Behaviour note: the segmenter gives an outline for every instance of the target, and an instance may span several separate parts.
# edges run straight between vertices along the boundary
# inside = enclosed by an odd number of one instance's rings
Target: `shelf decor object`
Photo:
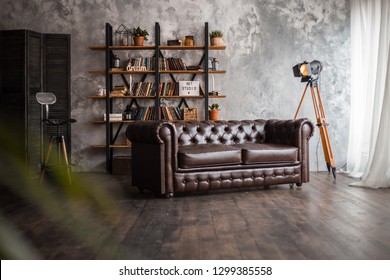
[[[183,111],[183,120],[185,121],[198,120],[198,112],[197,108],[184,108]]]
[[[148,37],[147,37],[149,34],[147,30],[142,29],[138,26],[137,28],[133,28],[133,29],[131,32],[131,33],[133,36],[134,45],[137,46],[142,46],[144,45],[144,41],[148,41]]]
[[[199,94],[199,81],[179,81],[179,96],[198,96]]]
[[[210,45],[213,46],[221,46],[223,45],[223,41],[222,36],[223,38],[223,32],[219,30],[215,30],[210,33]]]
[[[118,46],[126,46],[130,45],[131,31],[130,29],[125,26],[126,25],[121,24],[116,30],[114,34],[115,40],[115,45]]]
[[[209,109],[209,119],[212,120],[218,120],[219,116],[219,113],[220,109],[219,104],[215,103],[209,106],[210,111]]]

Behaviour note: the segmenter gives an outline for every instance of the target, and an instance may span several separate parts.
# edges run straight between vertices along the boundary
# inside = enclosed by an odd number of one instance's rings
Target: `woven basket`
[[[184,108],[183,111],[183,120],[187,121],[192,120],[198,120],[197,113],[197,108]]]

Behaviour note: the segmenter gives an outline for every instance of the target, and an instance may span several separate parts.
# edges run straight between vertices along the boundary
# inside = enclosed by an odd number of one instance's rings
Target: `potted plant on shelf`
[[[147,37],[149,34],[146,29],[144,30],[142,29],[138,26],[137,28],[133,28],[132,32],[130,33],[133,35],[134,45],[137,46],[142,46],[144,45],[144,41],[147,41],[148,39],[148,37]]]
[[[209,106],[209,119],[212,120],[218,120],[218,115],[220,110],[219,106],[220,105],[215,103]]]
[[[211,46],[219,46],[223,45],[223,39],[222,41],[223,33],[223,32],[219,30],[215,30],[211,32],[210,33],[210,42]]]

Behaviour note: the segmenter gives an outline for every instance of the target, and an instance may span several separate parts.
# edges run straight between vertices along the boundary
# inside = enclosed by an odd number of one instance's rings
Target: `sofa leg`
[[[264,189],[266,190],[270,189],[270,185],[264,185]]]
[[[297,186],[297,188],[301,188],[302,187],[302,183],[298,183],[294,184],[295,183],[290,183],[289,185],[291,190],[292,188],[293,190],[295,184]]]
[[[171,192],[165,194],[165,198],[173,198],[174,196],[175,195]]]

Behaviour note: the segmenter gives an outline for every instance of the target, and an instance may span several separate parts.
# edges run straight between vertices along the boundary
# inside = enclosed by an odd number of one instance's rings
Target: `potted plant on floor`
[[[132,32],[130,33],[133,35],[134,45],[137,46],[142,46],[144,45],[144,41],[147,41],[148,39],[148,37],[147,37],[149,34],[146,29],[144,30],[142,29],[138,26],[137,28],[133,28]]]
[[[218,120],[219,110],[220,112],[219,104],[213,103],[215,104],[210,105],[209,108],[209,119],[212,120]]]
[[[223,45],[223,39],[222,41],[223,33],[223,32],[219,30],[215,30],[211,32],[210,33],[210,42],[211,46],[219,46]]]

